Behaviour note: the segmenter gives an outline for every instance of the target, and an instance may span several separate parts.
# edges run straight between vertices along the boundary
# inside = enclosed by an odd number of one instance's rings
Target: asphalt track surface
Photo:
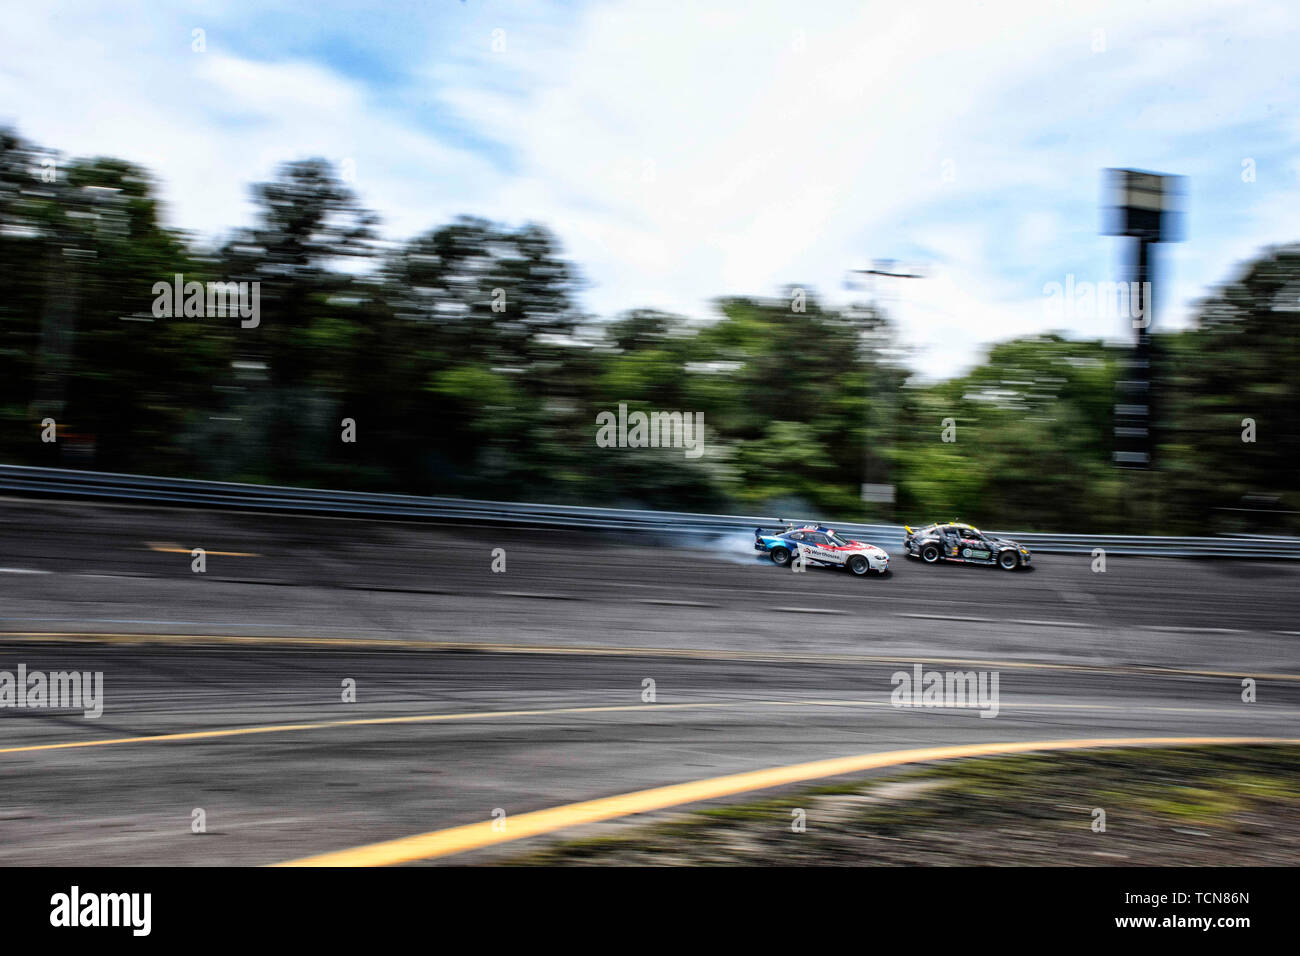
[[[370,844],[647,788],[795,763],[916,747],[1101,737],[1203,736],[1300,737],[1300,625],[1293,608],[1300,567],[1287,562],[1113,558],[1096,574],[1091,556],[1038,556],[1029,572],[956,566],[924,567],[895,556],[890,577],[864,579],[821,568],[798,574],[758,560],[744,537],[695,542],[431,525],[8,499],[0,501],[0,669],[103,671],[105,705],[98,720],[67,710],[0,708],[0,864],[265,864]],[[999,714],[990,720],[977,709],[891,707],[892,675],[919,662],[928,670],[996,670],[1000,681]],[[458,864],[500,858],[500,849],[441,859]],[[206,573],[190,570],[194,547],[208,550]],[[1257,681],[1257,702],[1242,702],[1242,678]],[[191,833],[194,810],[204,810],[207,833]],[[496,548],[505,549],[506,572],[491,571]],[[356,702],[343,702],[343,681],[356,681]]]

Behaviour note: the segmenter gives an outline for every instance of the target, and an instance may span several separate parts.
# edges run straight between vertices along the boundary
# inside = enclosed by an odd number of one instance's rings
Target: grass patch
[[[706,807],[679,818],[594,838],[560,842],[506,861],[523,865],[787,865],[794,864],[915,865],[1296,865],[1300,857],[1300,746],[1133,748],[1000,756],[939,762],[857,779],[810,786],[774,797]],[[791,828],[796,808],[805,812],[807,830],[799,833]],[[1097,810],[1105,811],[1105,831],[1096,829]]]

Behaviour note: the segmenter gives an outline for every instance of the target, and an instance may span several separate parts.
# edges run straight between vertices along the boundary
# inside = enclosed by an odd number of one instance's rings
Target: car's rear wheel
[[[790,563],[791,555],[789,549],[782,547],[777,547],[771,550],[770,555],[772,562],[778,566],[784,567]]]
[[[927,563],[933,564],[937,562],[940,556],[938,547],[932,544],[923,547],[920,553],[921,559]]]
[[[999,564],[1003,569],[1011,571],[1016,570],[1020,563],[1018,554],[1012,550],[1006,550],[1000,553],[998,560]]]
[[[848,563],[849,570],[854,574],[859,576],[864,575],[868,572],[870,568],[868,560],[859,554],[851,557]]]

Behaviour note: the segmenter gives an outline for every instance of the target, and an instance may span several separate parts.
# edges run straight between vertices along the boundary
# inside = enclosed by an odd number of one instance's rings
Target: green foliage
[[[1101,343],[1070,341],[1053,335],[1011,341],[992,348],[984,364],[959,378],[914,391],[909,397],[907,427],[900,441],[900,503],[918,521],[957,516],[992,528],[1062,528],[1062,522],[1080,530],[1105,530],[1121,520],[1113,509],[1119,477],[1111,465],[1110,410],[1114,400],[1114,354]],[[944,441],[943,421],[951,419],[955,427],[955,441]]]
[[[1156,336],[1158,468],[1147,476],[1117,471],[1111,463],[1115,379],[1122,349],[1047,334],[1000,343],[966,376],[933,384],[917,381],[900,363],[892,326],[875,307],[829,308],[794,286],[778,299],[720,299],[712,322],[638,309],[604,322],[580,312],[580,279],[546,228],[463,217],[399,244],[380,247],[376,219],[322,159],[286,163],[272,181],[252,187],[257,221],[210,251],[162,225],[154,185],[145,170],[109,157],[69,162],[0,129],[0,457],[17,462],[384,490],[688,509],[917,522],[958,517],[992,528],[1146,531],[1297,530],[1296,466],[1300,451],[1300,334],[1300,248],[1272,249],[1206,302],[1194,329]],[[622,404],[632,409],[704,413],[708,453],[696,459],[677,449],[596,448],[595,417]],[[153,317],[154,285],[178,274],[187,280],[259,282],[261,325],[242,329],[237,317]],[[864,506],[858,490],[864,484],[896,486],[897,503]],[[39,442],[39,421],[49,415],[61,424],[59,443]],[[1142,487],[1166,503],[1161,510],[1137,506]],[[343,419],[356,421],[356,442],[340,441]],[[1244,418],[1253,420],[1258,440],[1243,443]],[[955,423],[956,441],[942,440],[947,419]]]
[[[1299,527],[1300,495],[1296,469],[1300,468],[1300,335],[1300,247],[1270,249],[1202,305],[1198,322],[1193,330],[1162,337],[1161,360],[1165,426],[1161,433],[1161,468],[1171,494],[1184,503],[1182,513],[1170,518],[1183,528],[1213,527],[1276,532]],[[1254,441],[1244,441],[1248,420],[1253,423]]]

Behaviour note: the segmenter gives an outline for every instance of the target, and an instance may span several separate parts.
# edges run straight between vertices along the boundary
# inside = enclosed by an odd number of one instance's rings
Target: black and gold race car
[[[934,524],[915,530],[905,525],[904,552],[907,557],[916,558],[929,564],[945,561],[983,565],[998,565],[1004,569],[1013,571],[1030,563],[1031,555],[1029,549],[1013,540],[981,532],[968,524],[952,522]]]

